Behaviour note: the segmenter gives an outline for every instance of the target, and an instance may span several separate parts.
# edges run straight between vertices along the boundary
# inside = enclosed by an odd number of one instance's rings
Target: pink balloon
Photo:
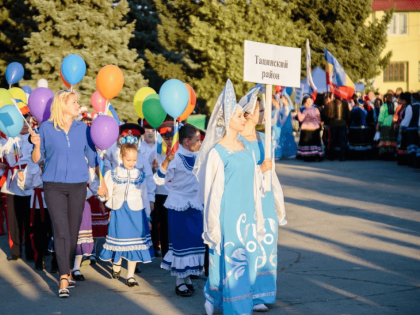
[[[106,105],[106,101],[101,95],[98,90],[97,92],[96,90],[91,97],[91,104],[92,106],[96,111],[104,113]]]

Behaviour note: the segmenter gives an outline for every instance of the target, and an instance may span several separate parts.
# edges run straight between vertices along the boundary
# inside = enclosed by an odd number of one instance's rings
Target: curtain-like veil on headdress
[[[232,82],[228,79],[223,90],[219,96],[215,105],[207,127],[206,136],[202,144],[197,156],[194,167],[193,173],[202,187],[204,183],[206,169],[207,159],[210,151],[214,146],[223,136],[229,132],[229,122],[237,106],[239,106],[236,101],[236,96]]]
[[[264,93],[264,86],[261,84],[259,84],[254,87],[244,96],[240,99],[239,104],[243,109],[245,113],[253,114],[256,104],[258,96],[258,94],[260,94]],[[261,103],[260,106],[262,105]]]

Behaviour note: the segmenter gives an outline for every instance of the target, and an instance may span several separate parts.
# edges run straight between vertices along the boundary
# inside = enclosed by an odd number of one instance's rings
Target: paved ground
[[[269,307],[272,314],[420,314],[420,171],[398,166],[394,163],[377,161],[306,163],[294,160],[277,163],[277,170],[285,193],[288,225],[280,230],[278,242],[279,246],[278,292],[276,304]],[[180,298],[174,294],[174,280],[164,271],[159,268],[159,261],[155,260],[152,264],[142,266],[143,272],[138,278],[140,285],[137,289],[129,289],[120,281],[110,279],[110,264],[102,263],[94,267],[86,266],[81,269],[87,279],[71,291],[71,298],[66,300],[57,298],[57,275],[33,271],[33,264],[21,260],[13,264],[6,261],[8,250],[6,236],[1,236],[0,241],[0,314],[131,314],[204,314],[203,304],[204,300],[201,293],[205,280],[197,280],[199,290],[193,298]]]

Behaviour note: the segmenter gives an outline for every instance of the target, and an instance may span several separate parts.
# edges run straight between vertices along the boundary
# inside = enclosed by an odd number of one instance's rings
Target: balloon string
[[[11,89],[11,86],[13,85],[9,84],[9,89]]]
[[[73,91],[73,85],[71,85],[70,90],[72,93]]]
[[[104,115],[107,115],[108,114],[109,106],[109,100],[106,100],[106,103]]]

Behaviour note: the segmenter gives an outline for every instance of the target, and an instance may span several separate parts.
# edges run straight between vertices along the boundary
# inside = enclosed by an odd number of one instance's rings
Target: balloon
[[[17,87],[12,87],[14,88],[10,88],[9,91],[12,96],[12,98],[14,98],[19,105],[20,101],[24,103],[25,105],[28,103],[26,93],[21,89]]]
[[[19,135],[23,127],[24,122],[22,117],[18,109],[13,105],[4,105],[0,110],[0,130],[8,137],[15,137]]]
[[[184,83],[188,90],[189,94],[189,101],[187,106],[184,112],[177,120],[180,122],[184,120],[191,114],[195,107],[196,103],[196,97],[195,92],[191,86],[185,83]]]
[[[161,104],[164,109],[171,117],[176,118],[180,117],[183,113],[188,105],[189,97],[188,89],[182,81],[176,79],[172,79],[165,82],[160,89],[159,94]]]
[[[11,105],[13,104],[12,100],[12,96],[8,90],[1,88],[0,89],[0,108],[1,108],[6,105]]]
[[[29,109],[31,113],[39,123],[41,123],[49,119],[51,114],[51,107],[54,97],[54,93],[47,88],[41,87],[34,89],[29,98],[28,105]]]
[[[286,87],[286,92],[290,97],[293,91],[293,87]]]
[[[22,90],[27,94],[31,94],[32,92],[32,90],[30,86],[26,85],[22,87]]]
[[[60,70],[60,76],[63,82],[67,88],[70,88],[71,86],[72,85],[68,83],[64,78],[62,74],[61,67]]]
[[[113,99],[121,90],[123,86],[124,82],[124,77],[122,71],[117,66],[111,65],[107,65],[100,70],[97,76],[96,81],[96,85],[98,90],[103,97],[107,100]]]
[[[106,102],[106,101],[99,92],[100,91],[96,91],[92,94],[91,99],[91,104],[92,106],[95,110],[96,111],[104,113],[105,112]]]
[[[160,103],[159,96],[158,94],[152,94],[148,96],[144,99],[143,106],[143,111],[145,118],[150,125],[154,128],[158,127],[162,124],[166,117],[166,113],[164,109],[162,107]]]
[[[45,79],[40,79],[39,81],[38,79],[37,87],[39,87],[48,88],[48,81]]]
[[[8,84],[11,85],[16,83],[20,81],[23,77],[24,73],[24,69],[22,65],[20,63],[16,62],[12,62],[7,66],[5,74]]]
[[[91,129],[91,136],[92,140],[96,147],[101,150],[105,150],[109,148],[116,142],[119,135],[119,127],[115,119],[106,115],[101,115],[95,119],[92,124]]]
[[[78,84],[83,78],[86,72],[86,64],[82,57],[75,54],[71,54],[65,57],[61,65],[61,72],[65,81],[72,85]]]
[[[149,87],[144,87],[140,89],[139,89],[136,94],[135,94],[133,103],[134,107],[135,110],[139,118],[144,119],[144,116],[142,106],[144,101],[147,96],[152,94],[156,94],[156,91],[153,89]]]

